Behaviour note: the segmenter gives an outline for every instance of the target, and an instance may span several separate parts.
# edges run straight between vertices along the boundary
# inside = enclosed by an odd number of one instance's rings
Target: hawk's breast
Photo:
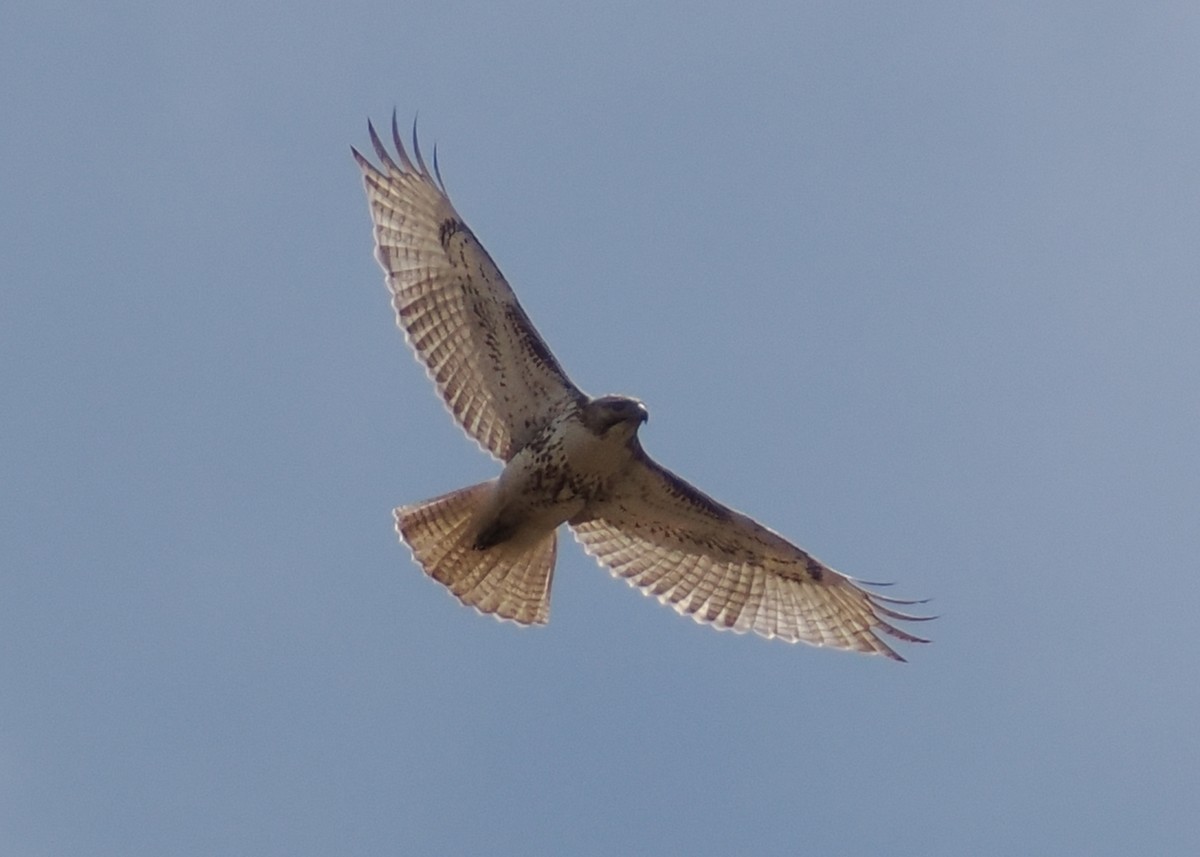
[[[631,463],[632,453],[624,439],[615,432],[600,437],[584,426],[578,410],[572,409],[555,418],[509,461],[499,479],[498,494],[499,516],[508,519],[516,518],[545,526],[557,526],[578,514],[589,501],[605,495],[611,484]]]

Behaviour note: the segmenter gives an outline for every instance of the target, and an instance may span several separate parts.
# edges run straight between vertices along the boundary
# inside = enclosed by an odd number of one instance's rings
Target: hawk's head
[[[627,437],[632,437],[640,425],[648,420],[648,412],[643,403],[636,399],[624,396],[610,395],[590,400],[583,409],[583,419],[586,426],[597,436],[607,436],[614,431],[618,431]]]

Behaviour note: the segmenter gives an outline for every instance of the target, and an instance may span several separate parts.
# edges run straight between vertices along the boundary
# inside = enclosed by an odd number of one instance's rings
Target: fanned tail
[[[553,531],[531,543],[504,543],[482,550],[474,547],[477,513],[489,497],[492,483],[481,483],[424,502],[394,509],[397,531],[425,573],[445,586],[463,603],[479,611],[522,624],[544,624],[548,621],[550,590],[556,554],[556,535]]]

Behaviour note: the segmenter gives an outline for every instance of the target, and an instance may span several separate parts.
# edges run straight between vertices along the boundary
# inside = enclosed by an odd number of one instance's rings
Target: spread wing
[[[352,151],[363,173],[374,230],[376,257],[384,270],[399,325],[447,405],[466,433],[497,457],[507,461],[551,416],[569,405],[585,401],[582,393],[572,384],[528,318],[498,268],[453,207],[446,193],[435,160],[433,173],[426,166],[413,134],[413,160],[399,139],[393,115],[392,132],[399,163],[394,160],[371,125],[370,136],[381,166],[377,168],[357,151]]]
[[[885,605],[920,603],[883,597],[864,588],[755,521],[720,504],[639,452],[638,459],[629,475],[606,501],[589,507],[586,520],[572,520],[572,529],[585,550],[619,577],[697,621],[737,632],[753,631],[765,637],[878,654],[904,660],[880,638],[883,634],[910,642],[928,642],[891,624],[889,620],[921,621],[932,617],[909,616]]]

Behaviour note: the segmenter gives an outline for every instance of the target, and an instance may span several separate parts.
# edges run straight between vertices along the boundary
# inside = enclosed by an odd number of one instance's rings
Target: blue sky
[[[1191,854],[1200,850],[1195,612],[1200,599],[1200,344],[1200,10],[1194,3],[644,4],[475,3],[207,4],[41,2],[0,10],[0,391],[0,852],[17,855],[632,854]],[[637,394],[653,414],[641,435],[651,454],[718,498],[759,518],[843,571],[934,602],[933,645],[904,648],[909,665],[713,632],[641,597],[562,541],[550,626],[526,631],[475,616],[422,576],[391,531],[391,508],[492,476],[496,467],[454,428],[394,327],[350,145],[367,146],[366,118],[386,121],[394,107],[434,144],[456,205],[490,250],[562,362],[586,391]]]

